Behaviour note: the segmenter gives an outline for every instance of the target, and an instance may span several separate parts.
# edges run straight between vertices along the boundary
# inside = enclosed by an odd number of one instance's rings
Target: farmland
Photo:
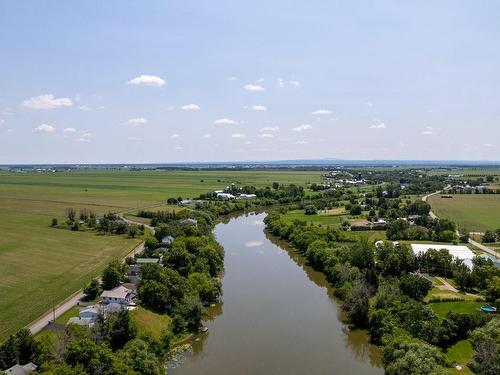
[[[478,194],[456,194],[451,198],[443,198],[439,195],[435,195],[429,198],[429,202],[434,212],[440,217],[451,219],[456,222],[461,230],[468,231],[477,231],[494,230],[500,227],[500,195]]]
[[[60,302],[83,286],[93,277],[97,276],[107,263],[128,253],[140,241],[122,236],[98,235],[93,232],[75,232],[63,229],[57,229],[49,227],[52,216],[64,220],[64,212],[69,206],[78,210],[87,208],[99,215],[109,211],[120,212],[151,206],[165,209],[165,200],[169,197],[194,198],[200,194],[223,187],[233,182],[264,187],[274,182],[303,184],[319,181],[320,172],[265,171],[150,171],[96,170],[82,171],[74,171],[51,173],[14,173],[0,172],[0,272],[2,276],[0,283],[0,341],[13,332],[32,321],[50,309],[54,303]]]

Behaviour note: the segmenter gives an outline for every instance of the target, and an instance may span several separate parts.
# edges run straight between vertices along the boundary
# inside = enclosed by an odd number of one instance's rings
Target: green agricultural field
[[[301,185],[320,181],[320,172],[286,171],[137,171],[111,170],[82,170],[53,173],[18,173],[0,172],[0,267],[0,340],[36,319],[51,308],[53,303],[57,304],[84,286],[93,277],[97,276],[109,261],[126,256],[140,241],[117,236],[101,236],[91,232],[77,232],[49,227],[52,216],[64,221],[64,213],[69,206],[78,210],[85,208],[92,210],[98,215],[109,211],[134,213],[138,208],[171,209],[165,204],[168,197],[196,198],[199,194],[222,188],[233,182],[242,185],[268,186],[276,181],[285,184],[293,183]]]
[[[476,194],[456,194],[451,198],[443,198],[439,195],[435,195],[429,198],[428,202],[430,203],[434,212],[440,217],[451,219],[458,224],[460,230],[469,231],[475,231],[494,230],[500,227],[500,195]]]

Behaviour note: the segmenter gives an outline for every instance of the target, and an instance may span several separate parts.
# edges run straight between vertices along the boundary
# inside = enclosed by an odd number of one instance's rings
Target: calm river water
[[[210,320],[205,323],[210,330],[193,341],[192,351],[186,352],[179,360],[170,363],[169,374],[183,375],[283,374],[382,374],[379,350],[368,343],[366,331],[350,331],[342,321],[344,317],[339,305],[332,296],[332,291],[322,274],[307,266],[303,257],[265,233],[263,221],[265,214],[255,214],[231,219],[216,226],[215,231],[216,238],[224,247],[226,253],[223,283],[224,303],[209,309]]]

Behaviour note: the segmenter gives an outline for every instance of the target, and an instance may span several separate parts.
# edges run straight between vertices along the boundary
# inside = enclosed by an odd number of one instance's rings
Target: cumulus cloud
[[[330,110],[322,109],[318,110],[315,111],[311,113],[314,115],[327,115],[333,113]]]
[[[263,242],[261,241],[248,241],[246,242],[245,243],[245,247],[251,248],[256,247],[262,246],[263,244]]]
[[[188,104],[180,107],[180,109],[181,109],[185,111],[196,111],[200,110],[200,107],[196,104]]]
[[[384,124],[386,123],[377,123],[379,124],[374,124],[369,127],[371,129],[385,129],[388,127]]]
[[[312,126],[308,124],[303,124],[301,125],[296,127],[291,130],[297,132],[298,132],[310,130],[312,129]]]
[[[62,132],[67,133],[72,133],[76,132],[76,129],[72,127],[68,127],[62,130],[64,131]]]
[[[264,127],[260,129],[260,132],[271,132],[278,131],[279,129],[279,127]]]
[[[80,138],[90,138],[92,137],[92,133],[88,132],[82,134],[81,133]]]
[[[301,85],[300,81],[294,80],[293,80],[289,82],[291,86],[295,87],[296,88],[300,88],[301,86]]]
[[[41,124],[33,129],[33,132],[38,133],[52,133],[56,130],[55,127],[52,126],[47,124]]]
[[[255,92],[261,92],[265,90],[264,86],[252,84],[248,84],[244,86],[244,89],[248,91]]]
[[[301,140],[299,140],[295,142],[296,144],[303,145],[308,145],[309,143],[309,141]]]
[[[27,100],[23,101],[22,106],[33,109],[49,110],[59,108],[70,107],[74,104],[70,98],[55,98],[55,96],[51,94],[46,94],[34,97]]]
[[[173,139],[180,137],[179,136],[179,134],[173,134],[169,137]]]
[[[276,81],[279,88],[283,88],[285,87],[284,80],[281,78],[277,78],[277,80]]]
[[[422,131],[422,133],[420,134],[425,135],[433,135],[437,133],[437,130],[432,127],[428,126]]]
[[[81,105],[77,107],[80,110],[85,111],[89,111],[92,109],[89,106],[85,105]]]
[[[202,137],[207,138],[211,138],[212,136],[212,134],[206,134]]]
[[[147,119],[146,119],[142,117],[137,117],[139,118],[131,118],[126,121],[123,125],[128,126],[140,126],[144,125],[148,123]]]
[[[267,107],[263,105],[253,105],[251,108],[252,110],[257,111],[266,111],[267,109]]]
[[[231,119],[225,118],[219,118],[214,121],[214,124],[223,124],[232,125],[237,124],[237,121]]]
[[[247,135],[240,133],[233,133],[231,136],[232,138],[237,139],[243,139],[247,138]]]
[[[128,81],[127,84],[132,85],[137,85],[156,86],[161,86],[165,85],[166,82],[161,78],[157,76],[151,75],[141,75],[139,76],[134,78]]]
[[[173,149],[180,151],[184,150],[185,149],[181,146],[177,146]]]
[[[260,134],[259,137],[262,138],[274,138],[274,134],[270,133],[262,133],[264,134]]]

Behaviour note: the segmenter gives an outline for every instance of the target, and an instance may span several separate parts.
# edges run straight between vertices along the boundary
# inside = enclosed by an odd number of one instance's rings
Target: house
[[[173,243],[174,239],[175,238],[169,235],[167,236],[166,236],[161,239],[161,243],[163,244],[170,245]]]
[[[462,260],[467,267],[472,270],[473,266],[472,259],[476,256],[467,246],[463,245],[452,245],[430,244],[411,244],[412,251],[415,255],[422,254],[426,253],[429,249],[439,250],[443,249],[447,250],[454,258]]]
[[[196,226],[197,224],[197,220],[188,218],[188,219],[181,220],[180,223],[182,225]]]
[[[83,319],[88,319],[95,320],[101,311],[101,310],[98,306],[94,305],[90,305],[92,306],[89,306],[79,312],[79,317]]]
[[[234,198],[236,197],[232,194],[228,193],[217,193],[217,198],[224,200],[236,199]]]
[[[118,303],[124,305],[126,305],[133,301],[134,294],[132,290],[121,285],[111,290],[106,290],[102,292],[101,296],[103,304]]]
[[[39,367],[31,362],[28,363],[24,365],[21,365],[17,364],[8,369],[4,371],[5,374],[10,375],[23,375],[31,373],[35,371]]]
[[[257,197],[256,194],[240,194],[239,197],[241,199],[252,199]]]

